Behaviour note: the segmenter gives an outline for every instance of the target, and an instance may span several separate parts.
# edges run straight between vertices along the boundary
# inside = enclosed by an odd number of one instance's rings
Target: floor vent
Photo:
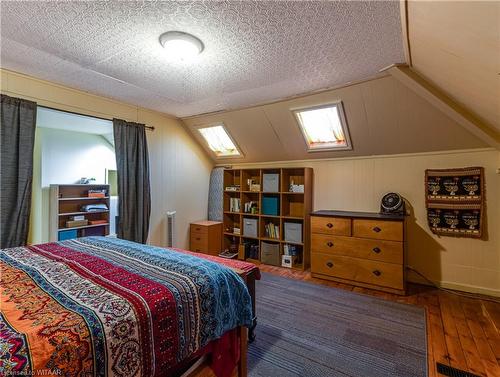
[[[451,367],[450,366],[439,363],[437,363],[437,372],[445,376],[454,377],[481,377],[477,375],[469,372],[468,372]]]

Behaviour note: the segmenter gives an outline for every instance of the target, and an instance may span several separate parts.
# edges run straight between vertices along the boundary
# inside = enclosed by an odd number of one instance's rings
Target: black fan
[[[403,198],[397,193],[388,193],[383,196],[381,201],[381,205],[380,214],[398,214],[405,215],[405,203]]]

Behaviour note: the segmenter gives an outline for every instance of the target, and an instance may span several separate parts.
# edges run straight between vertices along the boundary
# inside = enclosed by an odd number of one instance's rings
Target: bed
[[[252,298],[244,280],[258,279],[258,269],[252,264],[234,261],[222,261],[231,268],[221,265],[219,258],[197,256],[184,250],[159,248],[107,237],[88,237],[31,246],[0,250],[1,296],[0,331],[0,372],[12,375],[48,374],[74,376],[166,376],[189,375],[193,364],[202,359],[208,363],[216,376],[246,375],[246,328],[253,328],[255,321],[252,306]]]

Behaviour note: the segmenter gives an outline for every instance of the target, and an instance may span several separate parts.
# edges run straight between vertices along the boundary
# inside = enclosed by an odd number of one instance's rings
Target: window
[[[241,154],[233,141],[227,132],[223,124],[220,124],[197,129],[205,140],[208,146],[212,151],[216,157],[233,157],[240,156]]]
[[[341,102],[304,109],[298,109],[293,111],[299,124],[309,150],[310,151],[341,150],[348,150],[352,149]]]

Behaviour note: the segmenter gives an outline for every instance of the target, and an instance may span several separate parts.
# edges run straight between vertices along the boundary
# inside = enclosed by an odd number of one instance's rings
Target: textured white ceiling
[[[393,63],[404,61],[400,22],[399,1],[306,2],[298,1],[212,1],[146,2],[96,1],[9,2],[1,1],[1,66],[10,69],[145,107],[180,116],[184,116],[251,105],[338,85],[372,76],[380,69]],[[168,62],[157,37],[167,30],[181,30],[198,36],[205,43],[205,50],[193,63]]]

